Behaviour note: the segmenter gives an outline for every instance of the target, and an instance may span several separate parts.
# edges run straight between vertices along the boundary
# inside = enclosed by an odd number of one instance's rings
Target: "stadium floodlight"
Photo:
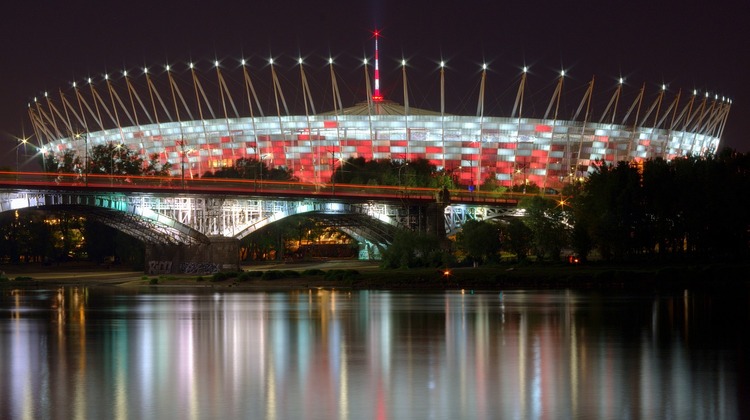
[[[301,66],[303,63],[303,59],[301,57],[298,59],[298,62]]]
[[[165,67],[165,69],[168,73],[170,70],[170,66],[168,63]]]
[[[77,87],[77,85],[75,81],[72,82],[72,87],[75,88]]]
[[[565,75],[565,70],[561,70],[560,75],[562,77],[566,76]]]
[[[333,64],[333,59],[331,58],[329,58],[329,64]]]
[[[104,75],[104,80],[108,80],[108,75],[106,72]]]
[[[401,62],[402,66],[406,66],[406,60],[404,59],[403,58]]]
[[[662,84],[662,91],[666,91],[666,84]]]
[[[241,59],[241,65],[244,66],[246,65],[246,61],[243,57],[243,59]]]
[[[91,84],[92,84],[92,79],[89,77],[87,80],[88,83]]]
[[[272,65],[273,65],[274,61],[273,58],[270,58],[269,60],[269,64]]]
[[[484,70],[488,69],[487,68],[487,64],[485,63],[483,63],[482,68]]]
[[[527,66],[523,66],[522,72],[525,73],[529,72],[528,71],[528,67]]]
[[[440,63],[440,67],[443,68],[445,67],[445,62],[441,60]]]
[[[143,68],[143,73],[146,74],[148,74],[148,68],[146,67]]]
[[[123,77],[127,77],[127,70],[124,70],[122,71]]]
[[[621,77],[619,79],[619,83],[621,86],[624,82],[624,79],[625,78]]]
[[[218,68],[219,66],[219,62],[220,61],[216,60],[214,62],[215,67]]]

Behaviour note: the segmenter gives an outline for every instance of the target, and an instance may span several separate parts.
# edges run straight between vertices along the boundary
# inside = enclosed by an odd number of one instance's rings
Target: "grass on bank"
[[[562,264],[489,265],[477,267],[445,268],[426,268],[358,271],[353,269],[311,270],[256,270],[236,272],[221,272],[210,275],[193,277],[163,276],[142,278],[153,285],[196,283],[237,286],[248,285],[272,285],[296,287],[333,287],[363,289],[423,289],[430,290],[463,289],[552,288],[648,288],[747,285],[746,274],[750,269],[750,264],[683,264],[661,265],[645,263],[619,264],[592,263],[583,265],[574,265]]]
[[[339,269],[323,270],[317,269],[299,270],[281,269],[222,272],[204,276],[176,275],[141,276],[140,281],[128,283],[132,285],[173,286],[207,285],[216,286],[291,287],[296,288],[319,287],[392,290],[430,290],[471,289],[482,290],[548,288],[562,289],[567,288],[632,288],[649,289],[687,287],[724,287],[747,286],[750,263],[709,263],[703,264],[687,263],[661,264],[644,262],[611,264],[598,262],[579,265],[544,263],[512,264],[505,263],[476,267],[445,268],[385,269],[369,270]],[[7,277],[3,272],[0,276],[0,286],[10,287],[31,286],[41,283],[28,276]]]

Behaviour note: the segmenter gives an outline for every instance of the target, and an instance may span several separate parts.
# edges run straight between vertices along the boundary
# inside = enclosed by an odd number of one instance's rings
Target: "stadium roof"
[[[418,108],[409,107],[408,110],[405,106],[388,100],[370,102],[370,110],[368,110],[368,102],[361,102],[351,107],[341,109],[338,113],[341,115],[424,115],[441,116],[440,112]],[[334,111],[322,113],[322,115],[335,115]]]

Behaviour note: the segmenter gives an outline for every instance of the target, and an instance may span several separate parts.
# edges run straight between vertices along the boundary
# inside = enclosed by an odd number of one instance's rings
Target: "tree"
[[[170,175],[173,165],[168,161],[162,164],[157,153],[152,153],[149,157],[148,164],[143,172],[143,175],[165,177]]]
[[[519,218],[512,218],[502,230],[502,244],[505,249],[515,254],[518,262],[525,261],[531,248],[533,238],[531,229]]]
[[[436,236],[404,231],[400,231],[396,235],[391,245],[383,251],[381,265],[385,268],[439,267],[448,265],[450,262],[450,257],[446,251],[441,248],[439,239]]]
[[[144,163],[142,158],[132,151],[126,146],[110,142],[105,144],[95,146],[91,148],[89,155],[88,173],[92,174],[115,175],[140,175],[143,173]]]
[[[83,170],[83,161],[78,157],[74,151],[70,149],[66,149],[61,154],[56,154],[52,152],[48,152],[43,159],[43,169],[45,172],[62,173],[73,173],[78,172],[79,169]]]
[[[242,157],[237,159],[232,166],[222,168],[212,172],[206,172],[202,177],[209,178],[220,178],[243,179],[262,180],[285,181],[295,181],[293,171],[285,167],[280,167],[270,168],[263,161],[259,161],[253,158],[246,158]]]
[[[373,160],[367,161],[362,157],[352,158],[340,162],[332,175],[331,181],[335,183],[346,184],[379,185],[413,187],[441,188],[443,187],[454,188],[454,182],[450,173],[444,170],[438,171],[435,165],[430,164],[428,160],[420,158],[413,161],[403,162],[391,160]]]
[[[539,196],[535,196],[530,199],[525,206],[526,210],[526,215],[524,219],[531,232],[532,238],[532,247],[539,260],[547,258],[554,260],[558,260],[562,249],[567,243],[567,233],[565,223],[565,214],[563,213],[562,206],[553,200]]]
[[[498,260],[501,246],[500,233],[500,229],[496,224],[486,221],[468,220],[462,227],[456,238],[456,246],[475,262],[475,264]]]

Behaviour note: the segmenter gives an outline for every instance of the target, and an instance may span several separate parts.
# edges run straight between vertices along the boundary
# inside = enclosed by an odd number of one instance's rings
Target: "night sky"
[[[299,84],[298,56],[304,57],[319,111],[331,110],[327,58],[333,56],[346,107],[364,99],[362,57],[373,55],[371,32],[376,27],[382,30],[380,69],[385,96],[402,103],[401,58],[407,59],[411,106],[439,110],[438,61],[446,60],[447,112],[472,114],[476,113],[481,64],[488,64],[486,116],[509,116],[522,66],[530,66],[525,109],[539,117],[545,111],[561,68],[567,72],[564,96],[571,116],[593,75],[596,79],[594,115],[597,120],[622,75],[633,96],[644,82],[647,101],[653,100],[663,82],[673,95],[680,88],[685,98],[695,89],[732,98],[733,104],[722,145],[750,152],[750,137],[742,132],[750,120],[750,85],[747,73],[750,50],[749,14],[738,0],[719,0],[710,2],[642,1],[458,1],[378,1],[342,0],[242,2],[148,1],[13,1],[4,6],[0,26],[0,148],[0,165],[15,167],[17,136],[32,134],[26,106],[32,98],[46,92],[72,92],[71,81],[83,82],[89,77],[101,82],[104,73],[113,74],[146,66],[156,69],[169,62],[178,71],[186,71],[186,63],[192,60],[210,76],[211,62],[217,58],[228,71],[243,57],[249,60],[249,70],[258,84],[271,86],[267,60],[272,55],[292,103]]]

